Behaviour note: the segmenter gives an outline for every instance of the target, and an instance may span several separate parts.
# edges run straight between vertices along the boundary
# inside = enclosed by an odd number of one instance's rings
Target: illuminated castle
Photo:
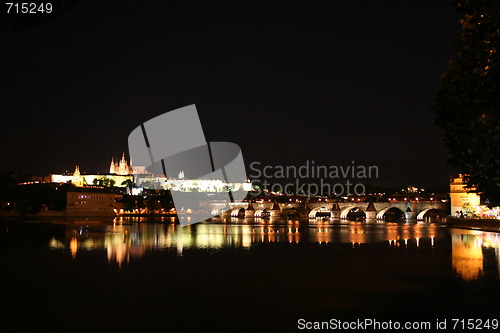
[[[110,169],[109,173],[111,174],[124,175],[129,175],[133,174],[132,162],[130,162],[130,164],[126,161],[124,153],[123,152],[121,160],[119,162],[115,162],[115,158],[113,157],[110,165]]]
[[[50,174],[50,182],[59,183],[66,183],[70,182],[76,187],[92,186],[125,187],[133,186],[130,191],[133,195],[141,193],[143,189],[166,189],[174,191],[187,192],[218,192],[227,191],[228,186],[233,191],[243,190],[248,191],[252,189],[250,181],[239,183],[227,183],[220,179],[186,179],[184,171],[180,171],[177,178],[167,178],[163,175],[158,175],[151,173],[143,166],[132,166],[132,161],[128,162],[123,153],[120,161],[113,157],[110,166],[109,173],[99,174],[101,173],[91,174],[81,173],[79,166],[77,165],[73,173],[55,174]]]

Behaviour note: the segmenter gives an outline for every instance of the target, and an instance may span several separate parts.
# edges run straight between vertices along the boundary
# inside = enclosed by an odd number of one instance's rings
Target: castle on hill
[[[109,173],[101,174],[91,174],[81,173],[78,164],[73,173],[55,174],[50,174],[50,182],[59,183],[66,183],[70,182],[77,187],[82,187],[91,185],[115,187],[127,187],[133,184],[133,188],[129,191],[133,194],[137,194],[141,193],[143,189],[164,189],[183,192],[218,192],[227,191],[228,186],[233,192],[242,189],[246,191],[251,190],[251,185],[250,181],[239,183],[227,183],[222,179],[187,179],[184,171],[181,169],[177,177],[171,177],[166,178],[164,175],[158,175],[149,173],[145,166],[133,166],[132,161],[127,161],[124,152],[120,160],[113,157],[110,164]]]
[[[112,157],[112,161],[111,161],[109,173],[111,174],[124,175],[128,175],[133,174],[132,162],[129,164],[125,158],[125,154],[123,153],[120,161],[114,159],[116,158]]]
[[[132,160],[130,160],[130,163],[126,161],[125,155],[123,152],[121,160],[116,159],[113,157],[110,165],[109,174],[125,175],[142,174],[149,174],[144,166],[138,166],[134,167],[132,164]]]

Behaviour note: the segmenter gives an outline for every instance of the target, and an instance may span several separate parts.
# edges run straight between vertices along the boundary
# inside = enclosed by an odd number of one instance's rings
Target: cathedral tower
[[[130,175],[134,172],[132,172],[132,167],[131,163],[129,164],[126,159],[124,154],[123,152],[121,160],[119,162],[113,158],[112,159],[110,167],[110,172],[111,174],[124,175]]]

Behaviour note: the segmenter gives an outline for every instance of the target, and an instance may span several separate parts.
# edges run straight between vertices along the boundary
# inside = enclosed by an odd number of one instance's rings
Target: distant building
[[[66,216],[114,216],[115,214],[114,207],[115,195],[116,194],[102,191],[75,190],[67,192]]]
[[[180,171],[177,178],[170,177],[166,179],[164,175],[158,175],[149,173],[145,166],[133,166],[132,161],[128,162],[124,153],[119,161],[113,157],[110,164],[109,173],[105,174],[81,174],[78,164],[73,173],[57,174],[50,174],[50,182],[55,183],[71,183],[75,186],[80,187],[92,186],[119,187],[128,187],[133,184],[132,194],[136,195],[141,193],[143,189],[163,189],[184,192],[223,192],[228,190],[235,191],[248,191],[252,189],[252,185],[249,181],[241,183],[226,183],[220,179],[186,179],[184,171]]]
[[[83,187],[84,182],[84,178],[82,177],[80,173],[79,167],[80,166],[76,165],[75,170],[71,179],[71,183],[76,186],[81,187]]]
[[[116,160],[113,156],[110,166],[109,172],[110,174],[125,175],[134,175],[132,174],[139,175],[137,174],[145,175],[149,174],[145,166],[133,166],[132,161],[127,162],[124,152],[120,161]]]
[[[129,175],[133,174],[133,172],[132,163],[128,163],[125,158],[125,154],[123,153],[120,161],[115,161],[114,156],[112,159],[109,172],[110,174],[125,175]]]
[[[72,174],[68,173],[64,174],[50,174],[50,182],[57,183],[66,183],[70,182],[75,186],[79,187],[90,186],[121,187],[128,187],[130,183],[134,184],[134,180],[132,163],[128,163],[125,158],[123,153],[122,159],[117,163],[113,157],[110,167],[109,174],[81,174],[78,164]],[[141,171],[141,167],[139,167],[137,171]]]
[[[476,207],[480,206],[480,196],[476,193],[472,192],[475,190],[472,188],[466,188],[466,184],[465,184],[463,179],[464,175],[460,174],[456,177],[452,177],[450,180],[450,191],[451,211],[451,215],[460,216],[461,213],[465,215],[465,210],[471,208],[476,209]]]
[[[227,183],[222,180],[218,179],[186,179],[185,176],[184,171],[180,171],[178,178],[168,178],[165,183],[165,188],[172,191],[187,192],[197,191],[198,192],[225,192],[228,188],[232,191],[249,191],[252,189],[252,185],[249,181],[242,183]]]

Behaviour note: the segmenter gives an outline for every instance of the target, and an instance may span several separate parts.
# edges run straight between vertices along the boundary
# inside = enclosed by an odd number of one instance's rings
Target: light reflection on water
[[[483,272],[484,262],[484,251],[490,249],[495,252],[496,264],[500,272],[499,246],[499,234],[477,231],[471,231],[452,229],[451,233],[452,243],[452,266],[456,273],[464,280],[470,281],[479,278]]]
[[[451,236],[451,262],[454,272],[464,280],[469,281],[479,278],[483,272],[484,258],[483,251],[494,250],[497,269],[500,270],[498,233],[439,228],[436,224],[418,223],[369,223],[345,221],[333,225],[330,221],[301,221],[297,220],[257,221],[239,220],[239,224],[228,224],[223,221],[216,223],[202,223],[183,227],[174,223],[132,223],[122,218],[110,223],[93,223],[86,221],[68,224],[64,239],[51,238],[49,246],[55,250],[68,250],[75,259],[80,251],[106,250],[108,262],[115,262],[120,265],[128,262],[133,258],[140,258],[146,255],[148,251],[159,251],[174,250],[181,257],[186,249],[201,249],[216,250],[226,248],[249,249],[260,244],[280,243],[293,245],[310,243],[322,245],[333,244],[351,244],[352,248],[369,243],[380,243],[393,248],[418,248],[422,246],[433,249],[437,240],[442,242]],[[146,222],[148,218],[142,218],[134,222]]]

